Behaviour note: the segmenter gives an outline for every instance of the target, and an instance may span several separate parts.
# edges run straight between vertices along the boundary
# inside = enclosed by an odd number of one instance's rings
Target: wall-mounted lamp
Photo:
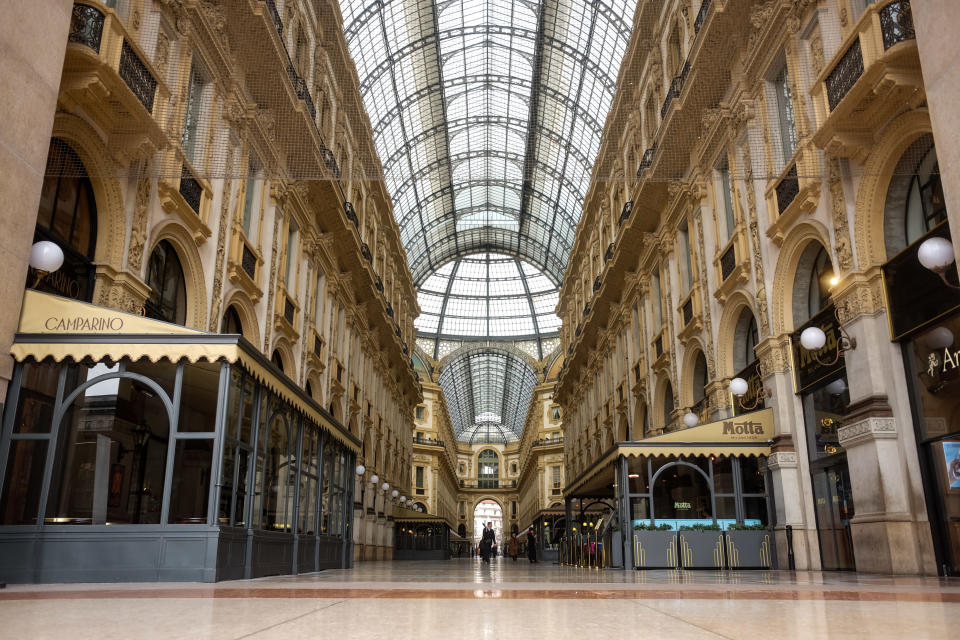
[[[950,265],[954,264],[955,258],[953,247],[950,241],[942,237],[930,237],[922,243],[918,249],[918,259],[923,266],[937,274],[947,286],[956,289],[960,289],[960,285],[953,284],[947,278]]]
[[[355,470],[355,471],[358,476],[362,476],[365,472],[367,468],[362,464],[358,464]]]
[[[402,504],[406,503],[407,499],[405,495],[404,495],[400,497],[400,503]]]
[[[772,392],[764,386],[761,379],[760,387],[753,402],[748,405],[743,403],[743,398],[749,390],[749,383],[744,378],[734,377],[729,382],[728,386],[729,390],[736,399],[737,403],[743,410],[750,411],[757,408],[763,398],[772,398]],[[758,366],[758,377],[760,377],[760,372]]]
[[[384,482],[381,487],[381,488],[384,492],[388,491],[389,487],[390,487],[389,483],[385,482]]]
[[[394,499],[397,499],[399,495],[399,491],[395,489],[394,489],[391,494]]]
[[[56,243],[49,241],[43,240],[35,243],[31,248],[29,259],[29,264],[36,272],[36,279],[32,288],[37,288],[42,282],[48,274],[57,270],[61,267],[64,261],[64,254],[62,249]]]
[[[695,413],[688,410],[682,418],[684,425],[689,428],[695,427],[699,422],[699,416]]]
[[[379,476],[375,473],[370,479],[370,483],[374,485],[377,485],[379,481]]]
[[[857,344],[856,339],[850,336],[843,327],[840,322],[836,307],[834,310],[834,316],[836,320],[836,324],[841,333],[841,337],[836,346],[836,352],[832,360],[828,361],[822,361],[816,353],[825,346],[827,338],[825,333],[821,328],[814,326],[808,327],[801,332],[800,339],[801,346],[805,349],[811,352],[811,356],[820,364],[824,366],[832,366],[836,363],[844,351],[856,349]]]

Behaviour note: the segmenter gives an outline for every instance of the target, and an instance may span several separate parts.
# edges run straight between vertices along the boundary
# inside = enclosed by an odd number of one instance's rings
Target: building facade
[[[409,493],[413,409],[421,397],[410,355],[418,306],[384,184],[365,168],[379,166],[368,123],[348,115],[359,110],[360,96],[342,32],[329,20],[327,3],[284,1],[213,3],[86,0],[68,4],[69,19],[54,40],[66,50],[48,137],[45,172],[34,198],[32,240],[56,242],[64,254],[63,266],[48,275],[29,269],[26,286],[101,309],[138,315],[191,329],[201,343],[211,334],[239,335],[260,364],[326,432],[345,442],[344,457],[320,470],[322,457],[301,425],[285,438],[319,460],[311,472],[301,465],[297,473],[319,473],[324,487],[333,486],[333,471],[341,500],[376,503],[374,510],[348,508],[335,531],[348,555],[351,540],[379,547],[380,558],[392,544],[382,532],[393,505],[387,488],[368,489],[370,475]],[[28,522],[38,532],[33,542],[99,534],[106,522],[136,527],[140,516],[121,513],[138,464],[130,461],[134,425],[117,421],[95,445],[114,460],[109,474],[76,475],[72,482],[91,484],[73,498],[62,496],[58,514],[48,493],[34,496],[34,483],[49,483],[50,461],[88,443],[82,433],[51,442],[48,453],[27,446],[17,433],[38,417],[24,415],[27,391],[38,391],[41,350],[3,367],[18,414],[9,411],[2,450],[4,511],[0,534],[22,545]],[[264,475],[243,469],[246,486],[236,514],[200,516],[190,522],[239,534],[261,525],[244,513],[264,488]],[[167,488],[158,519],[165,525],[178,522],[168,504],[169,487],[180,481],[181,453],[172,451],[173,461],[157,480]],[[2,550],[12,579],[48,579],[44,567],[11,566],[13,546]],[[265,571],[284,573],[298,569],[290,556],[280,554]],[[25,288],[18,285],[5,292],[8,308],[19,309]],[[207,558],[202,580],[224,576]],[[303,504],[279,528],[289,532],[292,518],[309,517]],[[177,364],[178,349],[148,354]],[[107,516],[90,511],[107,490]],[[250,558],[239,561],[240,574],[258,571]],[[218,453],[230,438],[218,428],[214,440]],[[86,576],[82,567],[57,575],[72,580]],[[159,574],[145,563],[132,579]],[[82,349],[64,362],[98,357]],[[125,371],[143,364],[123,353]],[[221,455],[212,468],[228,472]],[[317,563],[301,561],[299,570],[315,569]],[[365,475],[354,474],[356,463],[365,465]],[[328,493],[313,492],[318,506]],[[239,440],[243,452],[255,441]],[[263,418],[260,443],[266,446]]]
[[[958,218],[946,208],[910,3],[891,1],[770,2],[640,2],[621,77],[633,80],[619,86],[558,304],[566,360],[555,397],[564,409],[565,463],[572,484],[593,474],[600,463],[617,465],[615,484],[642,475],[631,460],[603,461],[619,442],[638,442],[700,423],[725,420],[767,407],[774,417],[769,449],[756,472],[763,477],[756,509],[718,502],[699,517],[773,527],[778,565],[814,569],[852,569],[877,573],[952,574],[958,570],[949,471],[957,429],[950,353],[955,352],[956,273],[944,280],[918,263],[917,248],[930,237],[950,237]],[[634,529],[655,525],[658,511],[642,498],[628,497]],[[808,351],[799,335],[811,326],[822,330],[828,340]],[[746,379],[749,391],[733,396],[728,387],[734,377]],[[675,508],[690,509],[690,501],[673,499]],[[648,496],[649,484],[628,494]]]

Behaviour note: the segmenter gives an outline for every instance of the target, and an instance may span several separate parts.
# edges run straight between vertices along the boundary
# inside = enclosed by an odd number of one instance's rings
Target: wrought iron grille
[[[368,262],[372,263],[373,257],[369,246],[366,242],[362,242],[361,247],[361,251],[362,255]]]
[[[706,18],[711,4],[711,0],[703,0],[694,23],[694,28],[695,34],[698,34]]]
[[[288,63],[287,70],[288,76],[296,94],[299,99],[305,102],[311,114],[312,119],[316,119],[316,110],[306,82],[298,73],[291,63]]]
[[[332,173],[338,181],[341,177],[341,173],[333,152],[328,148],[324,146],[321,146],[321,154],[323,158],[324,166]]]
[[[879,10],[879,14],[882,36],[885,50],[898,43],[916,38],[914,26],[912,19],[912,13],[910,0],[902,0],[894,2]]]
[[[580,325],[579,323],[575,330],[575,334],[578,338],[581,335],[582,331],[582,322]],[[572,352],[572,346],[574,345],[570,345],[570,352]]]
[[[638,364],[634,366],[634,370],[635,382],[639,382],[641,379],[641,368],[639,364]]]
[[[282,19],[274,1],[275,0],[265,0],[265,2],[273,20],[275,28],[280,36],[282,37],[283,29],[283,24]]]
[[[618,222],[621,224],[630,217],[632,211],[633,205],[633,200],[627,201],[624,205]]]
[[[860,41],[858,38],[847,50],[825,80],[828,102],[831,111],[835,109],[865,71]]]
[[[78,4],[73,6],[68,42],[81,44],[99,53],[104,23],[104,14],[94,7]]]
[[[284,307],[284,317],[287,322],[292,326],[294,322],[295,314],[295,307],[293,301],[288,297],[290,296],[285,296]]]
[[[658,335],[654,342],[654,349],[656,357],[658,358],[663,355],[663,340],[662,335]]]
[[[638,169],[637,176],[639,179],[645,170],[651,166],[657,147],[656,142],[652,146],[645,151]]]
[[[202,199],[203,189],[199,182],[195,179],[187,165],[183,165],[182,168],[179,192],[186,202],[194,212],[199,214]]]
[[[732,243],[731,246],[722,254],[720,260],[721,278],[723,282],[732,274],[736,266],[736,254],[735,247]]]
[[[152,113],[157,84],[156,80],[143,62],[129,44],[123,41],[118,71],[119,75],[144,107],[148,113]]]
[[[256,257],[249,247],[244,243],[242,247],[241,264],[242,269],[252,280],[255,279],[256,273],[257,260]]]
[[[661,110],[661,118],[665,118],[667,112],[674,98],[679,98],[682,92],[685,81],[690,69],[689,62],[685,62],[680,74],[672,79],[671,84],[667,92],[665,100]]]
[[[375,288],[376,288],[378,292],[383,293],[384,291],[384,287],[382,279],[378,276],[377,275],[375,282]]]
[[[590,305],[588,302],[584,307],[583,311],[583,315],[586,316],[588,315],[591,309]]]
[[[597,291],[601,288],[602,284],[602,278],[599,276],[597,276],[594,281],[593,284],[593,291],[595,292]]]
[[[778,211],[781,215],[793,201],[799,193],[799,183],[796,165],[794,164],[775,187]]]
[[[389,302],[386,307],[387,315],[392,318],[394,315],[394,311],[392,306]]]
[[[350,202],[345,202],[344,207],[347,218],[353,223],[355,227],[359,228],[359,223],[358,218],[355,211],[354,205]]]
[[[689,297],[686,301],[681,308],[683,323],[684,326],[688,325],[692,320],[693,318],[693,304],[692,297]]]
[[[611,260],[614,256],[615,247],[615,243],[610,243],[607,248],[604,255],[604,260],[607,261]]]

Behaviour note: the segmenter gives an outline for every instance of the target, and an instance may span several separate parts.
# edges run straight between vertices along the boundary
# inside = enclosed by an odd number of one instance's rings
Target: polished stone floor
[[[462,639],[625,637],[682,639],[689,638],[946,638],[956,636],[954,624],[960,617],[960,580],[830,573],[588,570],[499,559],[489,566],[471,558],[444,562],[362,562],[353,570],[219,583],[12,585],[0,591],[0,638],[133,638],[238,639],[255,638]]]

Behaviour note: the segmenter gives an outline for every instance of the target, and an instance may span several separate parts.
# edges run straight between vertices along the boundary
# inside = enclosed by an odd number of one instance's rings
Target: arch
[[[740,326],[745,314],[749,313],[759,328],[757,312],[753,299],[746,291],[736,291],[730,295],[724,306],[717,333],[717,375],[721,377],[733,375],[753,360],[738,366],[740,356],[742,352],[746,327]]]
[[[864,166],[863,177],[858,188],[854,217],[855,247],[858,265],[861,271],[886,262],[884,223],[884,212],[888,188],[897,166],[906,150],[921,136],[933,133],[929,113],[926,109],[914,109],[896,118],[876,139],[883,142],[873,149]]]
[[[322,395],[322,381],[320,377],[320,372],[315,368],[312,367],[307,371],[306,380],[304,387],[310,397],[320,406],[324,406]]]
[[[292,345],[285,337],[278,337],[274,342],[273,349],[270,351],[272,360],[274,354],[279,354],[283,364],[283,373],[292,380],[297,380],[297,363]]]
[[[176,250],[177,256],[183,269],[186,292],[186,317],[185,326],[202,330],[206,329],[206,288],[202,261],[191,233],[178,222],[170,221],[160,225],[155,229],[149,251],[146,255],[149,256],[160,242],[166,240]],[[142,275],[146,281],[146,271],[149,260],[144,260]]]
[[[888,186],[884,208],[884,241],[887,259],[892,258],[929,231],[933,227],[946,219],[946,209],[944,205],[935,143],[931,134],[925,134],[914,140],[898,162]],[[928,191],[930,198],[928,203],[922,195],[922,191]]]
[[[667,376],[662,376],[658,379],[657,390],[655,396],[655,408],[657,419],[661,421],[661,425],[657,428],[664,428],[672,423],[672,413],[676,406],[676,398],[675,391],[670,380]]]
[[[329,412],[333,418],[336,422],[342,424],[342,412],[339,398],[336,397],[331,400],[329,408]]]
[[[795,304],[794,295],[797,271],[805,251],[810,243],[815,241],[824,247],[830,247],[829,234],[823,225],[815,221],[807,221],[797,225],[786,237],[779,253],[775,270],[772,319],[773,335],[780,335],[794,330],[796,326],[793,312]]]
[[[225,300],[223,306],[225,308],[233,307],[236,311],[240,318],[244,338],[254,345],[260,345],[260,337],[259,330],[255,308],[255,304],[246,292],[239,289],[234,289]]]
[[[628,418],[625,413],[621,413],[618,418],[617,422],[616,435],[614,439],[615,442],[625,442],[630,440],[630,426]]]
[[[646,437],[649,426],[649,412],[645,398],[641,397],[635,402],[634,419],[632,425],[632,440],[638,440]]]
[[[103,176],[115,176],[121,173],[109,150],[95,129],[81,117],[63,112],[57,112],[50,137],[64,140],[82,161],[92,185],[97,206],[98,219],[94,257],[94,262],[120,266],[123,262],[127,224],[123,190],[118,179]]]
[[[178,324],[185,325],[187,317],[187,291],[183,267],[175,248],[165,240],[161,240],[152,249],[147,262],[147,284],[150,289],[150,294],[144,306],[145,315],[152,318]]]
[[[681,389],[679,395],[674,389],[675,399],[681,407],[689,407],[694,403],[693,374],[698,356],[705,359],[703,343],[696,337],[690,339],[684,352],[684,356],[680,366],[680,379]]]

